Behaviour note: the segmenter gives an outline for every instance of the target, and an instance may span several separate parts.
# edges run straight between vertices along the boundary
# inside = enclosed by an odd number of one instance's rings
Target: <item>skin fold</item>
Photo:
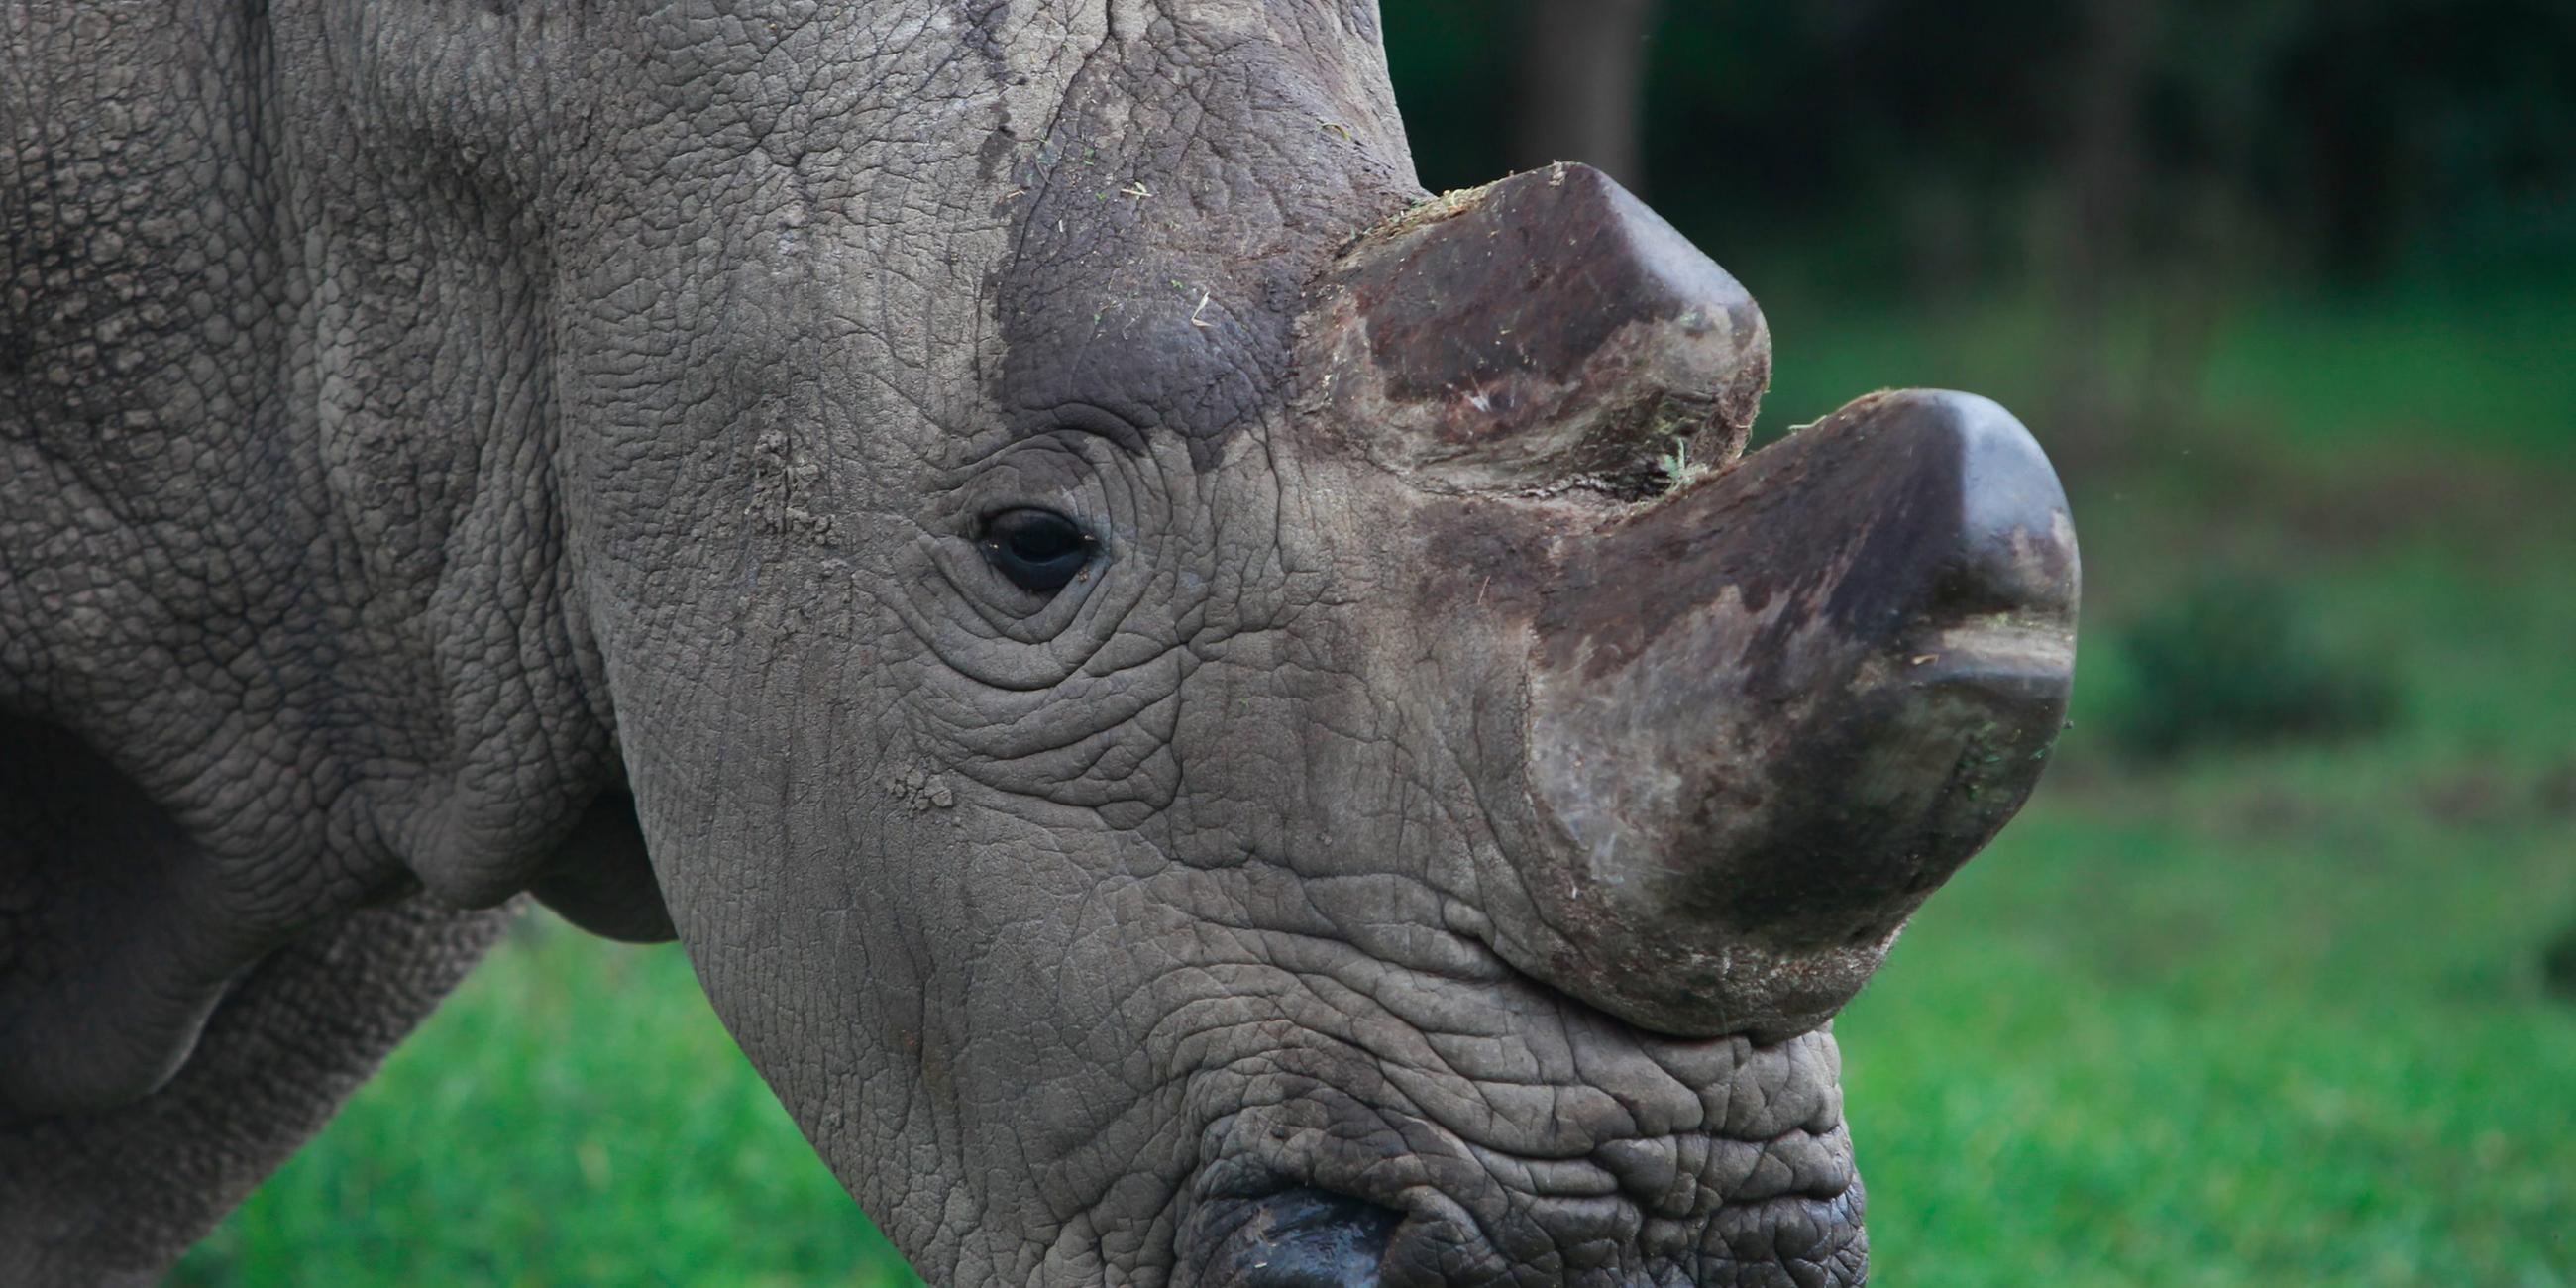
[[[681,941],[727,1026],[836,1174],[930,1282],[945,1285],[1857,1285],[1866,1274],[1861,1199],[1827,1025],[1925,895],[2019,806],[2062,715],[2077,575],[2062,495],[2027,435],[1993,404],[1953,395],[1887,394],[1669,494],[1651,464],[1681,434],[1714,467],[1732,461],[1769,368],[1768,335],[1742,289],[1613,184],[1569,167],[1426,208],[1387,82],[1372,0],[908,0],[902,3],[9,3],[0,16],[0,960],[0,1283],[147,1282],[301,1140],[464,971],[523,892],[606,935]],[[1028,510],[1070,523],[1080,571],[1045,592],[1013,581],[1001,517]]]

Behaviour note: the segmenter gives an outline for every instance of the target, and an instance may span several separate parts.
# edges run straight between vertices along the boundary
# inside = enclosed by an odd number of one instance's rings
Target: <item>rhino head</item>
[[[1827,1018],[1860,987],[1914,907],[2010,815],[2030,789],[2066,704],[2077,567],[2064,498],[2031,437],[1994,404],[1954,394],[1878,394],[1737,463],[1770,360],[1764,320],[1737,282],[1600,173],[1566,165],[1428,203],[1414,184],[1369,5],[1274,1],[885,16],[880,29],[803,27],[755,60],[729,35],[690,49],[743,59],[742,80],[692,68],[690,91],[756,116],[726,148],[696,123],[602,207],[623,213],[571,249],[576,548],[605,589],[594,600],[625,766],[671,920],[729,1026],[838,1174],[933,1282],[1210,1286],[1859,1283],[1866,1254]],[[761,95],[799,55],[832,72],[775,107]],[[1707,472],[1668,488],[1656,461],[1681,441]]]
[[[1369,0],[1000,0],[824,6],[705,3],[666,6],[280,6],[255,49],[275,65],[274,147],[285,387],[313,437],[316,532],[359,537],[345,561],[401,609],[349,609],[370,648],[324,655],[391,669],[334,711],[426,693],[453,735],[436,795],[366,797],[366,824],[333,831],[336,881],[259,886],[275,919],[204,954],[234,970],[328,903],[410,882],[451,905],[488,906],[528,888],[595,930],[683,942],[723,1020],[831,1167],[932,1283],[1066,1286],[1858,1284],[1862,1207],[1827,1029],[1924,897],[1999,828],[2032,788],[2067,701],[2078,566],[2064,497],[2032,438],[1996,405],[1960,394],[1878,393],[1739,461],[1771,360],[1764,319],[1737,282],[1601,173],[1567,164],[1431,201],[1415,183]],[[119,1095],[168,1077],[196,1023],[179,1008],[139,1051]],[[0,1085],[24,1109],[83,1098],[68,1074]]]

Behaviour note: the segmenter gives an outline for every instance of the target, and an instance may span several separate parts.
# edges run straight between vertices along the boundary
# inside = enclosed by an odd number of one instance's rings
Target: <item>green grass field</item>
[[[2576,312],[2553,310],[2524,295],[2276,302],[2240,308],[2215,330],[2180,424],[2147,426],[2098,477],[2069,471],[2087,563],[2087,614],[2074,729],[2025,817],[1929,905],[1880,976],[1839,1022],[1879,1282],[1913,1288],[2121,1285],[2576,1286],[2576,999],[2549,991],[2544,948],[2576,922],[2576,358]],[[721,1032],[676,951],[619,948],[542,921],[504,947],[317,1141],[182,1264],[177,1284],[897,1284],[910,1276],[833,1183]],[[2230,746],[2149,762],[2116,747],[2120,712],[2155,697],[2123,659],[2124,633],[2214,569],[2255,577],[2287,601],[2313,649],[2392,686],[2395,720],[2363,739]],[[2031,312],[2000,304],[1941,320],[1869,312],[1774,319],[1783,353],[1775,420],[1804,421],[1868,387],[1920,383],[1991,390],[2042,424],[2031,370],[2049,335]],[[2152,383],[2151,345],[2120,369]]]

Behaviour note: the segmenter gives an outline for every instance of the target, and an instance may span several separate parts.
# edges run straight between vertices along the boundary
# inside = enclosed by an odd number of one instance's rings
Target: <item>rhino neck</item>
[[[372,58],[325,57],[355,35],[307,8],[271,21],[260,5],[16,11],[0,41],[9,80],[37,86],[46,111],[1,119],[18,137],[0,167],[0,236],[38,270],[0,293],[0,393],[0,470],[14,497],[0,543],[0,756],[62,748],[61,826],[0,859],[0,885],[38,886],[35,912],[11,926],[22,969],[0,979],[0,1113],[117,1105],[152,1091],[184,1061],[206,1016],[246,967],[302,931],[417,882],[456,904],[492,904],[526,885],[588,802],[617,778],[604,708],[588,699],[589,651],[571,607],[551,471],[542,270],[524,248],[520,202],[416,136],[384,142],[331,68],[368,75]]]

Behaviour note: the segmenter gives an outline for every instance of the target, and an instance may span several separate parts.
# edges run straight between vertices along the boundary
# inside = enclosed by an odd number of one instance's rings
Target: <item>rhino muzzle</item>
[[[1561,165],[1429,204],[1357,240],[1327,273],[1304,334],[1307,401],[1322,427],[1475,528],[1444,575],[1480,589],[1469,612],[1517,616],[1528,640],[1522,762],[1494,771],[1524,785],[1534,823],[1505,847],[1519,906],[1488,907],[1482,937],[1512,966],[1629,1022],[1663,1034],[1776,1041],[1819,1026],[1860,988],[1912,911],[2020,807],[2063,724],[2072,671],[2079,560],[2066,500],[2042,451],[2010,413],[1983,398],[1925,390],[1875,394],[1738,461],[1770,364],[1768,329],[1744,288],[1652,212],[1596,171]],[[1706,470],[1656,467],[1680,443]],[[1679,472],[1678,487],[1640,501],[1649,481]]]
[[[1741,455],[1770,363],[1768,328],[1744,288],[1640,203],[1595,171],[1563,165],[1421,206],[1349,244],[1320,278],[1299,333],[1299,417],[1368,497],[1369,557],[1399,572],[1421,634],[1388,644],[1381,666],[1443,685],[1438,743],[1473,783],[1484,838],[1434,882],[1450,947],[1409,962],[1421,938],[1379,943],[1365,994],[1432,1041],[1444,1079],[1423,1076],[1424,1055],[1361,1051],[1300,1068],[1303,1088],[1279,1103],[1226,1104],[1206,1142],[1176,1240],[1177,1288],[1476,1288],[1514,1284],[1861,1283],[1867,1251],[1831,1035],[1817,1031],[1877,967],[1906,917],[2021,806],[2065,720],[2079,567],[2065,496],[2030,434],[1988,400],[1925,390],[1872,395],[1762,451]],[[1704,471],[1657,462],[1682,443]]]

